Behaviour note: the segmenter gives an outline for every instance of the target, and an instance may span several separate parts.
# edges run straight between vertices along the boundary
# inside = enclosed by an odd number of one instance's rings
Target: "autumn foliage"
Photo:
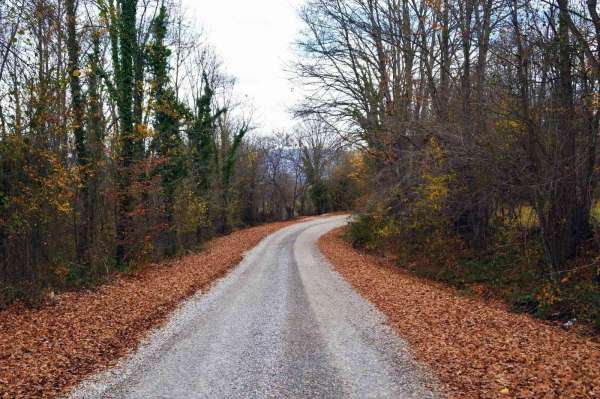
[[[36,307],[55,293],[67,289],[88,288],[110,280],[115,273],[142,269],[146,263],[183,254],[199,248],[206,240],[241,227],[351,206],[354,191],[343,173],[347,152],[330,140],[321,140],[304,125],[284,134],[286,139],[251,137],[252,131],[258,128],[245,110],[251,105],[239,102],[234,78],[225,73],[218,55],[176,1],[144,2],[133,0],[106,1],[40,0],[25,2],[12,0],[0,2],[0,209],[0,309],[19,300]]]
[[[556,325],[545,324],[527,315],[511,313],[502,302],[467,296],[445,285],[417,277],[396,265],[395,259],[373,256],[354,249],[343,239],[343,231],[336,230],[323,237],[319,243],[319,247],[341,275],[351,283],[355,289],[372,302],[382,311],[399,334],[409,342],[417,358],[427,364],[439,377],[448,396],[454,398],[597,398],[600,394],[600,344],[565,331]]]
[[[544,318],[587,325],[590,332],[600,327],[600,269],[598,265],[600,223],[594,215],[598,206],[598,143],[600,115],[597,98],[600,78],[597,45],[600,38],[600,18],[597,1],[552,0],[540,2],[519,0],[359,1],[332,2],[323,0],[308,0],[300,13],[305,27],[297,43],[302,51],[296,73],[309,92],[298,112],[321,118],[336,128],[345,140],[358,148],[365,166],[359,178],[365,188],[349,235],[354,245],[400,256],[399,266],[412,265],[416,273],[470,290],[484,291],[505,300],[515,308]]]
[[[92,291],[71,292],[53,296],[47,306],[40,309],[25,308],[21,305],[14,305],[0,313],[0,398],[56,397],[65,393],[84,377],[112,365],[122,356],[135,347],[148,331],[164,320],[181,301],[205,288],[239,262],[245,252],[253,247],[265,236],[290,223],[281,222],[243,230],[208,242],[203,252],[185,257],[163,264],[152,264],[140,273],[119,276],[110,283]]]

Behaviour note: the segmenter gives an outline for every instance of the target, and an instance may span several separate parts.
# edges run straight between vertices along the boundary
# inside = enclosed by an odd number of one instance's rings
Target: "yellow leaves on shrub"
[[[507,130],[512,130],[514,131],[519,130],[523,128],[523,125],[520,121],[511,119],[502,119],[504,120],[499,120],[496,124],[498,128],[503,128]]]
[[[44,156],[49,166],[47,175],[36,176],[42,188],[42,194],[47,202],[59,212],[65,214],[69,214],[73,211],[71,204],[74,194],[70,188],[71,184],[69,170],[63,165],[55,154],[46,153]]]
[[[449,190],[448,186],[451,179],[449,175],[434,176],[426,173],[423,177],[426,183],[422,188],[422,201],[424,205],[432,210],[437,212],[441,211],[444,204],[448,196]]]
[[[376,234],[380,237],[385,239],[394,237],[398,235],[400,231],[399,227],[395,220],[391,218],[386,218],[384,222],[378,226],[381,226],[377,229]]]
[[[443,148],[435,138],[431,138],[428,143],[425,152],[425,157],[423,161],[422,176],[422,183],[417,189],[417,193],[418,199],[413,203],[411,218],[410,227],[418,233],[429,235],[432,230],[439,232],[445,231],[446,221],[443,212],[449,193],[449,186],[454,177],[444,171],[445,159],[445,154]]]
[[[549,282],[542,287],[542,288],[538,294],[536,295],[536,299],[543,305],[551,305],[557,302],[560,298],[560,289]]]
[[[360,192],[365,192],[369,190],[367,188],[369,183],[368,179],[370,175],[367,164],[365,162],[364,155],[359,152],[353,152],[348,155],[349,162],[350,166],[350,172],[348,173],[348,177],[355,182]]]
[[[57,155],[45,150],[28,148],[17,139],[4,142],[4,146],[10,146],[2,152],[6,157],[6,162],[13,163],[15,170],[20,168],[21,172],[11,180],[11,196],[4,199],[0,225],[11,235],[17,235],[30,228],[35,223],[44,222],[57,215],[68,216],[73,210],[71,205],[74,195],[70,169],[61,162]]]
[[[362,179],[367,175],[366,171],[366,167],[363,156],[359,152],[349,154],[349,160],[352,167],[352,172],[349,177],[359,180]]]
[[[398,259],[388,256],[376,256],[352,248],[341,236],[343,229],[326,234],[318,243],[321,251],[339,273],[361,294],[386,315],[390,325],[409,343],[417,358],[428,365],[437,375],[449,398],[471,399],[482,398],[600,398],[600,346],[587,337],[581,337],[526,315],[511,312],[497,302],[469,296],[441,284],[417,277],[398,267]]]
[[[198,227],[202,227],[208,225],[208,204],[206,200],[197,197],[188,187],[189,185],[184,184],[182,188],[177,192],[175,204],[175,224],[177,232],[181,235],[195,232]]]
[[[135,125],[135,131],[137,140],[138,139],[144,139],[149,138],[153,136],[153,131],[148,125],[143,123],[140,123]]]

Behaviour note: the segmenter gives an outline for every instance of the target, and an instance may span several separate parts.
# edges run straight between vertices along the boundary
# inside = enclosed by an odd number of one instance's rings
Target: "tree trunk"
[[[126,262],[129,250],[127,243],[128,230],[132,227],[132,221],[130,215],[133,203],[133,199],[130,192],[131,174],[131,167],[134,161],[135,147],[132,101],[134,78],[133,60],[136,50],[136,14],[137,0],[121,0],[121,15],[119,27],[120,62],[119,73],[117,77],[118,95],[118,109],[120,124],[120,135],[121,151],[119,173],[119,205],[116,237],[117,239],[116,258],[117,264],[122,265]]]
[[[80,79],[79,54],[79,43],[76,30],[77,20],[75,0],[66,0],[67,38],[69,84],[71,95],[71,120],[75,141],[75,148],[78,164],[80,168],[80,174],[82,181],[82,186],[78,201],[81,212],[76,229],[79,233],[76,239],[76,256],[77,262],[81,267],[89,266],[89,216],[90,212],[88,199],[89,191],[89,183],[88,156],[84,125],[84,100],[82,94]]]

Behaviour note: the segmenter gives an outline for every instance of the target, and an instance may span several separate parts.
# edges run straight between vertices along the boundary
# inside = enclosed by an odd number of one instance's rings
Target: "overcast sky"
[[[198,21],[223,62],[226,71],[237,78],[237,92],[240,97],[248,96],[255,108],[254,119],[260,130],[266,133],[291,126],[293,122],[288,110],[299,98],[299,91],[289,80],[289,73],[285,71],[286,67],[294,58],[293,43],[301,26],[297,11],[304,0],[214,0],[210,1],[190,0],[183,0],[184,6],[189,12],[189,17]]]

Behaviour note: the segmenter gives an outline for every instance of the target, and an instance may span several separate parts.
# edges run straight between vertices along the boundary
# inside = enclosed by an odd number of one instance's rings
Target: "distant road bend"
[[[73,398],[397,398],[436,398],[435,383],[429,373],[415,362],[404,343],[385,323],[384,316],[354,291],[331,267],[319,253],[316,243],[321,235],[347,222],[345,215],[311,219],[285,228],[269,236],[248,254],[239,266],[206,293],[198,294],[183,304],[166,325],[154,332],[139,349],[114,368],[83,383],[72,394]]]

